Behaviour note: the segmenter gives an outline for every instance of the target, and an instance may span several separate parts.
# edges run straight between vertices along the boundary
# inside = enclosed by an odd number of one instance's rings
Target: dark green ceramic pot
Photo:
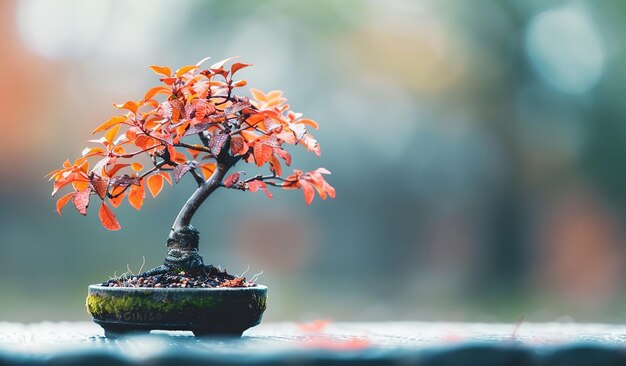
[[[107,337],[114,337],[122,334],[148,332],[152,330],[191,330],[196,335],[240,335],[247,329],[259,324],[266,306],[267,294],[267,287],[260,285],[252,287],[228,288],[148,288],[106,287],[99,285],[90,285],[86,304],[88,311],[93,317],[94,322],[102,326]]]

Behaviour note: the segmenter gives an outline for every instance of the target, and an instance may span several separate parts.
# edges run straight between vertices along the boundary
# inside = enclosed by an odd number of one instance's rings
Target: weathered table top
[[[484,365],[626,365],[626,326],[597,324],[552,323],[490,324],[403,322],[373,323],[332,323],[317,321],[305,324],[285,323],[266,323],[247,331],[241,339],[197,338],[186,332],[157,333],[114,340],[104,339],[102,329],[92,323],[80,322],[23,324],[11,323],[0,323],[0,364],[43,364],[68,365],[72,364],[111,365],[143,364],[222,365],[346,364],[457,365],[471,364]]]

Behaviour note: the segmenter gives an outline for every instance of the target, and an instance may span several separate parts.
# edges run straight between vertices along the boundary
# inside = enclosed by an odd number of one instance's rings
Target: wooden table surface
[[[150,365],[172,364],[189,365],[325,365],[329,364],[372,365],[380,364],[419,365],[626,365],[626,325],[558,323],[532,323],[508,324],[398,322],[366,323],[333,323],[317,321],[305,324],[285,323],[265,323],[246,332],[242,338],[196,338],[185,332],[154,332],[150,335],[129,337],[113,340],[104,338],[101,328],[94,324],[86,322],[37,323],[33,324],[0,323],[0,364],[109,365],[145,364]]]

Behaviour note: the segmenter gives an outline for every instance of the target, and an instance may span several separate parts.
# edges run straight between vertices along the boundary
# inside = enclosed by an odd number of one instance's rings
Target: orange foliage
[[[300,145],[319,156],[321,148],[306,128],[319,128],[316,122],[290,110],[282,92],[277,90],[267,93],[254,89],[250,90],[252,97],[236,95],[234,90],[247,84],[244,80],[233,80],[235,72],[252,65],[234,62],[228,69],[229,58],[202,70],[201,63],[182,67],[174,72],[167,66],[149,66],[160,78],[161,84],[149,89],[141,100],[132,100],[113,105],[124,112],[120,115],[115,115],[94,129],[93,133],[103,133],[101,138],[88,141],[97,145],[84,149],[80,157],[73,162],[66,161],[61,168],[48,174],[53,182],[53,195],[62,188],[71,185],[74,190],[57,200],[58,214],[70,200],[81,214],[86,215],[90,196],[94,195],[101,200],[99,216],[104,227],[111,230],[118,230],[120,226],[107,202],[117,208],[125,198],[137,211],[142,208],[145,197],[145,186],[154,198],[162,191],[165,180],[172,185],[172,178],[167,171],[173,171],[175,183],[190,171],[200,185],[209,180],[215,172],[217,162],[225,157],[261,166],[267,166],[272,174],[267,176],[256,176],[240,182],[240,173],[230,174],[220,186],[228,188],[253,191],[262,190],[271,198],[268,186],[302,190],[307,204],[311,204],[316,190],[320,198],[335,197],[335,190],[327,183],[322,175],[331,173],[322,168],[306,173],[296,169],[288,178],[282,178],[281,160],[288,167],[291,163],[291,155],[283,148],[285,144]],[[146,154],[154,164],[147,168],[133,159]]]

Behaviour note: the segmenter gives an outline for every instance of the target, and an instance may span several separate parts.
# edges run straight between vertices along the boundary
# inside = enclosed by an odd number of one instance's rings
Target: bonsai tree
[[[174,72],[167,66],[149,66],[160,78],[161,84],[148,90],[141,100],[113,105],[126,113],[114,116],[94,129],[93,134],[103,134],[100,138],[88,141],[96,145],[84,149],[75,162],[65,161],[62,168],[49,173],[50,180],[54,182],[53,196],[65,187],[71,187],[71,191],[57,200],[56,209],[60,216],[63,207],[71,201],[79,214],[86,215],[88,206],[95,200],[99,206],[98,215],[103,226],[111,231],[122,228],[112,209],[118,207],[125,198],[137,210],[141,210],[147,190],[156,199],[166,182],[171,185],[186,177],[195,181],[197,186],[174,220],[167,242],[167,255],[163,265],[147,272],[153,274],[181,271],[195,272],[207,269],[198,251],[199,233],[192,225],[193,216],[210,195],[219,188],[253,192],[262,191],[271,199],[270,187],[302,191],[307,204],[312,203],[316,191],[320,198],[335,197],[335,191],[323,177],[331,172],[323,168],[307,172],[295,170],[289,176],[283,177],[283,165],[291,166],[291,155],[284,149],[284,145],[301,145],[319,157],[321,148],[307,129],[319,127],[316,122],[292,111],[281,91],[276,90],[266,93],[250,88],[251,97],[235,94],[236,89],[247,85],[246,80],[234,80],[237,71],[252,65],[236,62],[231,64],[232,57],[201,70],[203,60],[196,64],[182,67]],[[239,161],[270,169],[267,175],[247,175],[242,171],[230,172]]]

